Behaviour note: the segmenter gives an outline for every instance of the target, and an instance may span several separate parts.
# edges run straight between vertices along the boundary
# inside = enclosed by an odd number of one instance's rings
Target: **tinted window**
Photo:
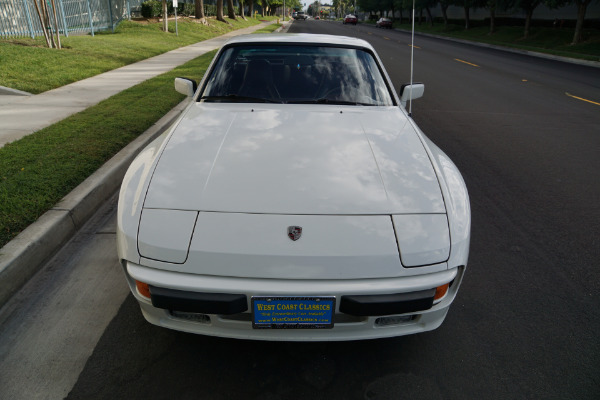
[[[235,102],[261,102],[321,104],[351,104],[381,106],[393,105],[393,101],[382,75],[372,54],[361,49],[303,45],[244,45],[230,47],[223,52],[217,62],[202,94],[201,100],[206,101]]]

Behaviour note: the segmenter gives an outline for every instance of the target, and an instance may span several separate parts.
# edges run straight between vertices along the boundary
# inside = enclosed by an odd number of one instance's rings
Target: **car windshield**
[[[363,49],[343,47],[331,47],[319,45],[259,45],[253,44],[232,46],[223,51],[215,65],[199,100],[209,102],[253,102],[299,104],[332,104],[378,106],[389,106],[395,104],[373,55]]]

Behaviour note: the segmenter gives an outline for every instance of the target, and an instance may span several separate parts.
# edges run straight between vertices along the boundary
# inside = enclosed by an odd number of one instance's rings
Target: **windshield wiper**
[[[324,98],[319,99],[301,100],[291,100],[286,102],[289,104],[319,104],[342,105],[355,105],[370,106],[374,106],[374,104],[368,103],[364,103],[353,101],[339,100],[335,100]]]
[[[230,94],[225,96],[204,96],[199,99],[201,100],[211,102],[249,102],[270,103],[282,103],[276,100],[257,97],[244,96],[240,96],[235,94]]]

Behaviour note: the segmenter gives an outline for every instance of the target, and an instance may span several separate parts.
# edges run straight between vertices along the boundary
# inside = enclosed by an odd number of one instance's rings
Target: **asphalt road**
[[[0,313],[0,398],[141,399],[600,399],[599,283],[600,161],[600,106],[565,94],[600,103],[600,75],[596,69],[417,37],[415,52],[415,81],[425,82],[425,96],[413,103],[413,116],[423,131],[452,158],[461,170],[469,188],[473,218],[471,252],[466,278],[443,326],[434,332],[386,340],[332,343],[275,343],[231,340],[198,336],[166,330],[146,323],[126,287],[114,251],[114,201],[108,204],[81,234]],[[313,20],[295,22],[290,30],[364,37],[376,47],[396,87],[409,80],[410,36],[399,32]]]

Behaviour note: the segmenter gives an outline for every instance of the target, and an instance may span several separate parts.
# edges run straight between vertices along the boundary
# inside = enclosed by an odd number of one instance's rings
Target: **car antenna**
[[[410,78],[410,83],[409,106],[409,111],[408,113],[409,117],[412,117],[412,99],[413,77],[414,54],[414,43],[415,21],[415,0],[413,0],[412,15],[412,20],[411,43],[411,55]]]

